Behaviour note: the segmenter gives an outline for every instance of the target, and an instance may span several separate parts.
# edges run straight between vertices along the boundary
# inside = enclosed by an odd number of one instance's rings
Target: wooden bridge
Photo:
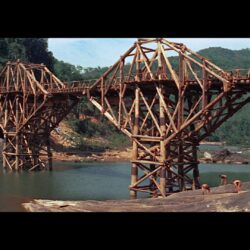
[[[168,193],[193,188],[200,188],[197,149],[199,143],[212,133],[222,124],[241,108],[250,101],[248,93],[250,89],[250,70],[243,73],[239,70],[226,72],[205,58],[190,50],[183,44],[171,42],[164,39],[138,39],[130,49],[101,77],[93,83],[85,82],[63,83],[43,65],[25,64],[18,61],[7,63],[0,76],[0,126],[2,130],[4,140],[3,155],[3,166],[12,170],[52,168],[52,157],[49,136],[51,132],[79,101],[82,96],[87,96],[90,102],[118,128],[130,138],[133,145],[131,160],[131,178],[130,193],[132,197],[136,197],[138,191],[164,196]],[[173,55],[175,59],[168,56],[169,52]]]

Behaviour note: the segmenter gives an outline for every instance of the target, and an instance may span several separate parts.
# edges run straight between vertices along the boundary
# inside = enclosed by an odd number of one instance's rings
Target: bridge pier
[[[135,113],[134,122],[133,135],[135,136],[138,134],[139,130],[139,122],[140,108],[139,97],[140,89],[137,87],[135,91]],[[131,177],[131,187],[134,187],[137,181],[138,177],[138,168],[137,163],[132,162]],[[137,160],[138,154],[138,144],[135,142],[137,141],[133,141],[132,156],[132,160],[135,161]],[[136,190],[132,188],[132,190],[130,187],[130,197],[133,198],[137,198],[137,192]]]
[[[3,158],[3,168],[6,169],[7,167],[7,163],[5,151],[7,144],[7,139],[6,132],[3,132],[4,134],[3,149],[1,150],[3,150],[2,154]]]
[[[68,88],[43,65],[33,64],[24,64],[19,61],[15,62],[8,62],[0,75],[0,127],[3,133],[4,140],[3,151],[3,168],[16,171],[23,170],[42,170],[47,169],[52,170],[52,156],[50,140],[50,134],[58,125],[61,121],[79,101],[79,96],[83,96],[83,92],[85,88]]]
[[[201,188],[200,177],[198,164],[199,164],[197,153],[198,147],[197,142],[194,142],[192,148],[192,154],[194,163],[192,164],[193,172],[193,183],[194,187],[192,188],[197,189]]]
[[[173,180],[173,174],[171,170],[171,163],[170,165],[168,161],[167,166],[167,183],[166,185],[168,193],[172,193],[173,191],[172,178]],[[166,145],[166,150],[167,156],[170,156],[170,145]]]
[[[162,196],[165,197],[166,193],[166,152],[166,147],[163,139],[166,134],[166,121],[164,107],[164,101],[161,97],[159,100],[159,112],[160,134],[162,138],[162,139],[160,142],[160,151],[161,161],[162,167],[160,173],[160,191]],[[159,91],[162,95],[164,94],[163,87],[164,86],[160,85]]]
[[[50,171],[53,169],[52,160],[51,144],[50,140],[50,137],[48,134],[47,143],[47,147],[48,161],[48,167]]]
[[[132,199],[136,199],[137,197],[137,192],[134,188],[131,188],[132,187],[133,187],[136,182],[137,182],[138,170],[137,164],[133,163],[132,162],[131,173],[131,179],[130,193],[130,198]]]
[[[20,120],[19,113],[19,97],[17,94],[16,99],[16,115],[15,113],[16,119],[16,125],[15,123],[16,131],[16,157],[15,170],[18,170],[19,169],[20,153],[20,144],[19,127],[19,118]]]

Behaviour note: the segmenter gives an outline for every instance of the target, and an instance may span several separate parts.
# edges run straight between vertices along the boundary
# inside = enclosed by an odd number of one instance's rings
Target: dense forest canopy
[[[53,56],[52,52],[48,51],[48,39],[42,38],[0,38],[0,68],[2,68],[7,61],[11,61],[19,59],[24,62],[30,62],[39,64],[42,63],[46,65],[50,70],[53,70],[54,61],[55,59]]]
[[[64,81],[96,79],[102,75],[109,67],[98,67],[94,68],[90,67],[76,66],[66,62],[56,59],[48,49],[48,39],[42,38],[0,38],[0,71],[6,62],[18,59],[25,62],[36,63],[43,63],[56,74],[58,78]],[[230,144],[235,144],[250,145],[250,120],[248,116],[250,110],[250,106],[246,106],[218,129],[209,139],[220,141],[225,141]],[[199,54],[207,58],[220,67],[225,70],[230,70],[238,68],[245,69],[250,69],[250,49],[235,50],[231,50],[219,47],[213,47],[198,51]],[[86,99],[83,99],[80,110],[83,110],[84,114],[94,116],[101,122],[99,123],[92,123],[89,119],[81,120],[76,119],[71,121],[72,126],[80,133],[90,136],[102,136],[112,138],[120,138],[121,142],[124,139],[117,130],[104,119],[101,116],[95,108],[88,103]],[[171,57],[170,59],[174,66],[177,61],[177,57]],[[130,65],[126,65],[126,69],[127,71]],[[72,112],[76,112],[80,109],[76,109]]]

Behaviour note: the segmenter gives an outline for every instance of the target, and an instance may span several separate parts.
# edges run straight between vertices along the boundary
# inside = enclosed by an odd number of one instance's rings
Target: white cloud
[[[130,48],[136,40],[136,38],[50,38],[49,41],[49,48],[57,59],[65,61],[75,65],[80,65],[85,67],[110,66],[119,60],[120,56]],[[184,43],[191,49],[195,51],[206,48],[211,47],[222,47],[231,49],[235,49],[250,48],[250,39],[246,38],[228,38],[224,39],[218,38],[172,38],[167,40]]]
[[[124,39],[102,38],[61,38],[49,39],[49,48],[53,53],[55,57],[59,59],[76,65],[80,65],[84,67],[109,66],[116,62],[119,58],[121,54],[125,52],[133,43],[136,39]]]

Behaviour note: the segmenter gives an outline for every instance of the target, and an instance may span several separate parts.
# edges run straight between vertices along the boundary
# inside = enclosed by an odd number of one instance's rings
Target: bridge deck
[[[48,93],[55,94],[69,94],[82,95],[86,95],[88,90],[92,93],[97,93],[102,91],[100,85],[96,86],[90,86],[88,80],[86,83],[81,81],[82,82],[74,82],[74,84],[70,83],[65,83],[66,87],[62,88],[51,88],[45,89]],[[137,81],[124,81],[123,83],[126,87],[129,94],[129,89],[134,90],[135,86],[138,85],[145,90],[149,90],[154,87],[155,84],[163,84],[166,88],[173,89],[177,90],[177,88],[174,80],[161,80],[155,79],[157,80],[144,80],[139,82]],[[249,89],[250,85],[250,77],[240,77],[232,80],[232,84],[237,88],[244,89],[244,88]],[[223,84],[220,80],[216,79],[208,80],[209,88],[210,90],[219,88],[223,86]],[[13,88],[6,89],[2,87],[0,90],[0,94],[21,94],[24,92],[21,90],[17,90]],[[195,89],[200,88],[199,83],[195,80],[188,80],[184,83],[188,85],[187,89]],[[111,91],[107,94],[111,95],[115,93],[113,92],[119,90],[122,83],[117,81],[116,84],[112,84],[109,90]],[[29,95],[35,94],[30,90],[25,93]],[[36,94],[40,93],[38,91]]]

